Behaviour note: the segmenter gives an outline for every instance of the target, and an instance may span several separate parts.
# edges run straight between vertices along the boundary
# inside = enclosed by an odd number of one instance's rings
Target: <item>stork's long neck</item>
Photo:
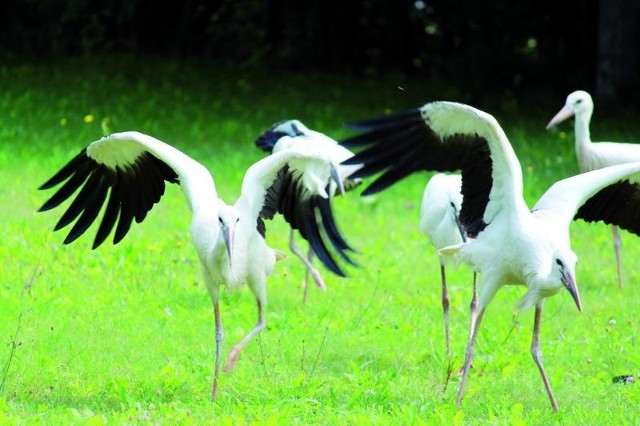
[[[203,201],[199,204],[193,205],[193,214],[190,228],[193,242],[200,257],[205,262],[212,250],[216,249],[220,246],[226,249],[226,247],[221,239],[221,233],[218,218],[219,210],[225,204],[222,200],[216,197],[212,197],[211,200]]]
[[[585,111],[580,113],[575,116],[575,136],[576,150],[578,151],[584,148],[591,143],[589,126],[592,113],[591,111]]]

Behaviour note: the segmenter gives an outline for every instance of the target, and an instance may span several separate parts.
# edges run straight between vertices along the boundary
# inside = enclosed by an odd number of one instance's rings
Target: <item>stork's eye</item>
[[[581,104],[583,100],[581,99],[577,99],[575,102],[576,106],[577,105]]]
[[[222,218],[220,217],[219,216],[218,220],[220,224],[223,224],[224,223]]]
[[[562,267],[563,267],[563,262],[559,259],[555,258],[557,259],[555,259],[556,263],[557,264]]]
[[[236,223],[238,223],[240,219],[241,218],[237,218],[236,221]]]

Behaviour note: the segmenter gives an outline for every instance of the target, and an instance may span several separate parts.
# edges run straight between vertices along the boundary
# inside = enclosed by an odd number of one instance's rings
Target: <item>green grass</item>
[[[445,354],[436,253],[417,230],[419,202],[428,174],[415,175],[367,203],[354,196],[336,200],[337,219],[349,241],[362,252],[357,258],[362,267],[349,269],[350,279],[340,279],[323,272],[329,288],[326,294],[311,289],[309,304],[302,306],[302,267],[293,256],[278,264],[268,283],[268,326],[258,339],[248,345],[233,373],[222,375],[220,399],[209,401],[213,367],[213,312],[188,235],[189,212],[178,188],[172,187],[142,225],[135,225],[123,243],[90,251],[93,231],[69,247],[61,245],[65,234],[51,231],[61,212],[35,214],[48,195],[35,189],[82,147],[108,131],[140,130],[172,143],[209,167],[217,182],[218,191],[229,203],[237,197],[244,169],[263,155],[251,143],[271,123],[293,116],[337,139],[347,135],[342,123],[436,99],[467,100],[453,89],[392,76],[377,80],[262,72],[203,64],[165,63],[156,59],[145,65],[126,59],[123,66],[108,58],[98,61],[70,61],[45,65],[0,68],[0,177],[1,221],[0,424],[291,424],[636,424],[640,422],[638,385],[613,385],[612,376],[638,373],[637,268],[640,245],[634,235],[623,233],[624,290],[617,290],[610,231],[604,226],[577,223],[572,226],[573,246],[581,260],[576,269],[585,312],[580,316],[566,291],[546,302],[541,336],[545,365],[562,411],[553,413],[529,351],[533,311],[516,316],[514,307],[524,288],[504,287],[490,306],[478,339],[476,360],[462,408],[455,405],[458,377],[446,382],[447,369],[462,366],[467,335],[471,272],[463,267],[450,271],[452,357]],[[553,134],[543,127],[556,110],[545,111],[497,99],[494,114],[501,120],[523,165],[527,199],[531,204],[553,181],[576,172],[570,125]],[[254,325],[256,313],[251,293],[245,290],[222,293],[222,316],[225,327],[224,355]],[[627,122],[598,122],[596,110],[593,134],[631,140],[640,130]],[[268,244],[287,252],[287,225],[279,218],[268,225]],[[563,99],[549,101],[559,108]]]

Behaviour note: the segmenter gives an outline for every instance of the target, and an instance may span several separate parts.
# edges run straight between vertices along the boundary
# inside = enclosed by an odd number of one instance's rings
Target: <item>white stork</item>
[[[640,144],[605,142],[591,142],[589,126],[594,106],[591,96],[586,91],[578,90],[569,95],[564,106],[551,120],[547,125],[547,129],[554,127],[572,116],[575,116],[575,147],[579,168],[582,173],[618,164],[640,161]],[[617,225],[611,226],[613,236],[619,288],[623,286],[621,259],[621,241]]]
[[[439,250],[442,255],[456,255],[480,274],[477,318],[468,342],[458,397],[459,405],[462,400],[479,328],[487,306],[501,285],[512,284],[526,285],[527,290],[517,306],[521,311],[535,305],[535,312],[531,353],[540,373],[553,408],[558,407],[543,366],[539,342],[539,333],[544,299],[564,288],[570,293],[578,309],[582,309],[579,293],[574,276],[577,257],[571,249],[569,231],[571,220],[581,218],[587,221],[608,221],[638,234],[640,230],[639,187],[628,180],[632,174],[640,171],[640,163],[627,164],[598,170],[562,180],[550,187],[530,211],[523,198],[523,186],[521,166],[503,130],[493,116],[469,106],[450,102],[432,102],[414,110],[356,123],[352,127],[365,132],[343,141],[346,147],[365,147],[347,162],[365,165],[354,176],[364,177],[383,172],[362,194],[368,194],[383,190],[415,171],[424,170],[446,171],[461,170],[463,202],[459,218],[469,238],[468,242]]]
[[[289,148],[308,147],[321,152],[337,165],[337,176],[332,183],[329,193],[330,196],[341,194],[356,187],[362,181],[358,179],[352,179],[348,177],[360,167],[358,166],[346,166],[339,163],[353,156],[352,152],[341,146],[333,139],[324,134],[310,129],[298,120],[287,120],[276,123],[269,129],[262,133],[255,143],[257,147],[270,154],[280,152]],[[314,251],[310,245],[306,257],[295,242],[295,235],[293,227],[290,233],[289,249],[302,261],[306,268],[303,295],[303,304],[307,301],[309,278],[311,274],[317,287],[326,292],[326,285],[320,273],[313,265]]]
[[[459,213],[463,202],[461,193],[462,179],[460,175],[450,175],[439,173],[429,179],[424,191],[421,205],[419,229],[429,240],[436,250],[461,244],[467,240],[466,234],[459,220]],[[442,302],[443,314],[445,325],[445,338],[447,355],[450,355],[449,307],[450,302],[447,289],[446,276],[446,265],[457,259],[451,256],[439,256],[441,279]],[[477,305],[476,272],[473,272],[473,296],[470,308],[473,313],[470,317],[474,318]],[[471,324],[471,332],[475,325]]]
[[[324,264],[337,275],[345,275],[326,245],[331,244],[343,259],[346,243],[336,228],[327,191],[334,166],[328,158],[310,149],[291,149],[265,158],[252,165],[245,173],[240,196],[234,205],[227,205],[218,197],[212,176],[205,167],[175,148],[153,137],[136,132],[124,132],[110,135],[88,145],[39,189],[47,189],[65,182],[41,208],[40,212],[52,209],[70,197],[74,199],[55,227],[57,231],[77,220],[63,243],[69,244],[81,236],[96,219],[104,203],[108,199],[93,245],[97,247],[105,240],[115,225],[113,243],[117,244],[127,233],[133,220],[140,223],[165,192],[165,182],[180,184],[192,213],[191,236],[202,266],[202,274],[214,308],[216,351],[212,399],[217,395],[223,334],[219,306],[219,287],[224,284],[231,289],[247,284],[256,298],[259,319],[254,329],[234,346],[225,365],[227,372],[233,368],[243,347],[265,327],[266,279],[280,255],[266,244],[264,219],[270,219],[277,213],[282,213],[285,219],[307,239]]]

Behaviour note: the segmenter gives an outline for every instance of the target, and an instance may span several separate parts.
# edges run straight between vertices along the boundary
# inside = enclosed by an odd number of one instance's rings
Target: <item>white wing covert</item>
[[[59,230],[76,221],[63,243],[68,245],[82,235],[96,219],[106,200],[108,199],[92,248],[96,248],[103,243],[115,226],[113,241],[115,245],[126,236],[134,219],[138,223],[142,222],[155,203],[160,200],[165,190],[165,183],[180,183],[191,209],[211,205],[217,197],[213,179],[205,167],[173,147],[150,136],[135,132],[124,132],[109,135],[87,146],[38,189],[44,190],[63,184],[58,190],[38,211],[45,211],[55,208],[71,197],[73,200],[53,230]]]

